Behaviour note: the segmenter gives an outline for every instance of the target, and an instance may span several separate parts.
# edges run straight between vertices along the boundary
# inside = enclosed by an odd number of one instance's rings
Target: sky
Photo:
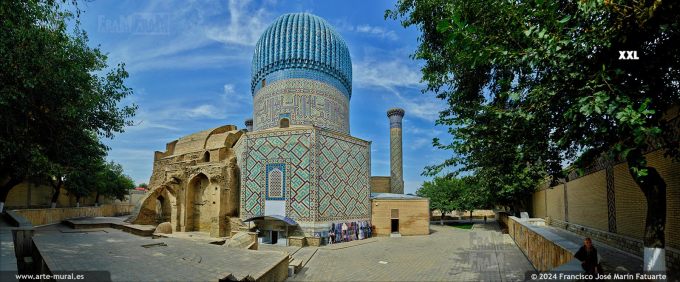
[[[425,166],[442,162],[452,153],[434,149],[431,144],[433,138],[451,139],[445,127],[435,126],[435,121],[444,104],[431,93],[422,93],[420,66],[424,63],[408,58],[417,48],[418,29],[412,27],[405,30],[398,21],[384,19],[385,10],[393,8],[396,1],[190,1],[123,1],[96,0],[81,3],[81,27],[88,33],[90,45],[99,46],[109,57],[109,65],[125,63],[130,76],[125,83],[135,92],[122,103],[135,103],[139,107],[132,126],[126,127],[125,132],[104,141],[110,148],[108,159],[123,165],[125,172],[137,183],[148,183],[152,171],[154,151],[165,151],[165,144],[188,134],[232,123],[242,129],[245,118],[252,117],[252,98],[250,90],[250,68],[255,43],[266,27],[282,14],[294,12],[308,12],[322,17],[336,29],[348,44],[353,64],[353,93],[350,103],[350,121],[351,135],[371,142],[371,172],[373,176],[389,176],[389,127],[386,111],[394,106],[404,108],[406,113],[403,123],[403,148],[405,193],[414,193],[427,178],[420,175]]]

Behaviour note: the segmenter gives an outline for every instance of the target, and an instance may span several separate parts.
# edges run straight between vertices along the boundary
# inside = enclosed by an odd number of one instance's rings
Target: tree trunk
[[[51,201],[51,208],[56,208],[56,206],[58,199],[60,195],[61,187],[63,183],[64,182],[60,179],[55,183],[53,180],[52,185],[52,186],[54,190]]]
[[[4,205],[6,201],[8,195],[11,189],[21,183],[23,180],[22,178],[12,177],[10,177],[8,181],[3,184],[0,188],[0,212],[1,214],[4,210]]]
[[[96,193],[95,202],[95,207],[98,207],[99,205],[99,201],[100,193],[98,192]]]
[[[470,210],[469,212],[470,216],[469,217],[469,221],[472,222],[472,216],[473,210]]]
[[[633,152],[630,152],[627,159],[630,174],[645,196],[647,204],[647,210],[643,240],[644,250],[644,260],[643,271],[665,271],[665,235],[664,233],[666,221],[666,184],[664,180],[655,168],[647,166],[646,159],[638,149]],[[639,176],[637,170],[646,169],[648,174]]]

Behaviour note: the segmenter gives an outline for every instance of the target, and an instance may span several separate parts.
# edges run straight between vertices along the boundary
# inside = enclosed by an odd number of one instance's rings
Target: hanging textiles
[[[361,240],[365,239],[364,238],[364,227],[363,222],[360,222],[359,225],[358,239]]]
[[[332,223],[329,231],[329,235],[328,242],[329,244],[333,244],[335,242],[333,242],[335,238],[335,225],[336,224]]]
[[[326,243],[329,244],[337,243],[348,242],[356,240],[361,240],[371,238],[372,234],[371,226],[369,221],[353,221],[351,222],[344,222],[332,223],[327,231],[319,232],[320,236],[326,240]]]
[[[343,241],[345,241],[345,242],[349,241],[348,225],[345,223],[342,224]]]

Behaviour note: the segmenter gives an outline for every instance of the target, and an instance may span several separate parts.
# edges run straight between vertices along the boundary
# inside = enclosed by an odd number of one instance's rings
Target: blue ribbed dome
[[[280,16],[266,29],[256,44],[252,65],[251,89],[254,96],[259,82],[274,72],[286,69],[305,69],[319,71],[336,79],[346,89],[340,89],[350,97],[351,93],[352,66],[348,47],[341,37],[323,18],[307,13],[293,13]]]

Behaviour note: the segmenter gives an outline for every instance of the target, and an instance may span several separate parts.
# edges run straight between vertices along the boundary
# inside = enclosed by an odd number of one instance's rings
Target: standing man
[[[586,273],[592,275],[603,274],[600,264],[596,248],[593,246],[591,238],[587,237],[584,240],[584,245],[579,249],[574,257],[581,261],[582,267]]]

